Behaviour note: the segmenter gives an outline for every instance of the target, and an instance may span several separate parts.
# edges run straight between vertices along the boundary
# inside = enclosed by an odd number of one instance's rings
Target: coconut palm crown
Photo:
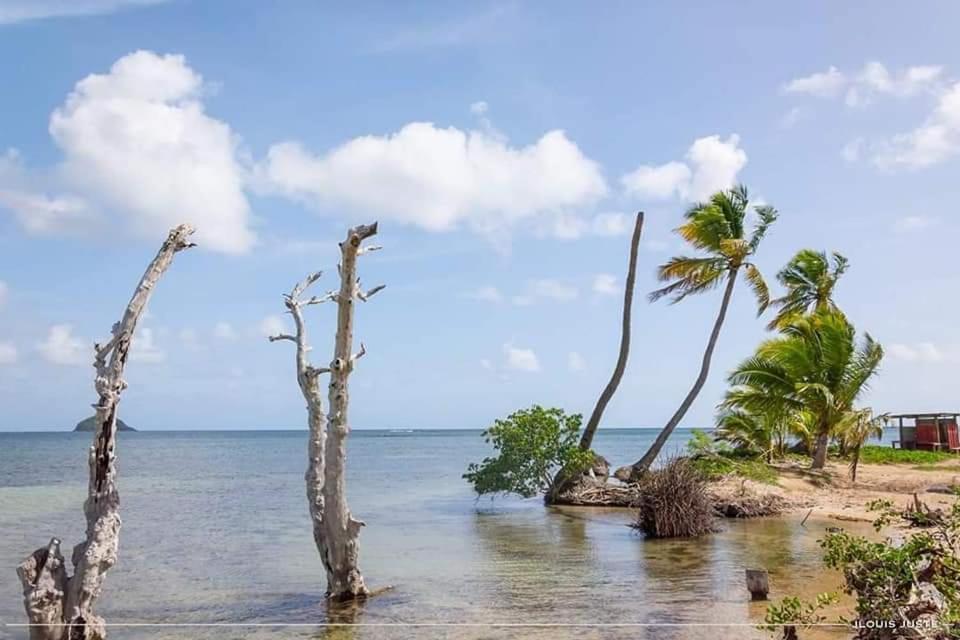
[[[705,202],[694,205],[686,212],[684,222],[676,231],[681,237],[701,254],[695,257],[683,256],[675,257],[659,267],[657,274],[660,281],[669,283],[649,295],[651,302],[669,296],[673,304],[689,296],[712,290],[723,285],[724,291],[720,307],[704,353],[698,377],[678,408],[658,435],[655,441],[641,459],[632,465],[617,472],[620,476],[635,479],[647,471],[700,392],[708,376],[711,360],[739,273],[743,269],[746,280],[756,296],[760,314],[766,309],[770,301],[768,288],[761,274],[751,260],[770,226],[777,218],[777,211],[770,205],[755,206],[756,222],[748,234],[747,223],[749,200],[746,187],[740,185],[728,190],[717,192]]]
[[[790,317],[814,311],[838,310],[833,298],[833,292],[839,278],[847,269],[849,265],[847,258],[835,252],[828,258],[827,253],[804,248],[798,252],[777,275],[777,280],[787,291],[783,296],[770,301],[771,306],[780,308],[775,317],[767,327],[773,329],[784,325]]]
[[[757,268],[750,260],[759,246],[769,227],[777,219],[777,211],[770,205],[755,206],[757,221],[751,233],[747,236],[746,221],[749,204],[746,186],[739,185],[729,190],[717,192],[707,202],[695,204],[685,213],[685,222],[675,231],[692,246],[707,255],[693,257],[685,256],[674,257],[657,269],[658,280],[670,283],[648,295],[653,302],[663,297],[671,297],[671,304],[681,301],[688,296],[714,289],[737,274],[740,268],[744,268],[746,280],[756,294],[760,314],[770,303],[768,287]]]

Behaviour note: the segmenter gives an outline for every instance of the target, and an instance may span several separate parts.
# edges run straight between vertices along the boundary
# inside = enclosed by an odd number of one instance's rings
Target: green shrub
[[[798,638],[797,627],[807,629],[824,623],[827,619],[820,611],[837,601],[837,595],[832,593],[822,593],[817,595],[815,602],[807,602],[795,597],[784,597],[780,604],[770,604],[765,617],[766,626],[760,627],[772,631],[781,630],[784,640],[794,640]]]
[[[826,566],[843,571],[845,592],[856,597],[856,619],[852,621],[858,630],[857,637],[863,640],[886,640],[899,637],[960,638],[960,499],[949,510],[925,521],[922,530],[911,529],[901,540],[877,542],[842,531],[832,532],[820,541]],[[784,638],[797,638],[794,622],[801,626],[822,622],[818,604],[805,604],[795,598],[785,598],[782,604],[769,606],[766,620],[769,625],[789,625],[782,628]],[[868,509],[881,513],[873,525],[878,531],[892,523],[918,525],[909,512],[896,509],[891,501],[877,500],[868,505]],[[919,629],[924,634],[914,635]]]
[[[471,463],[463,477],[472,484],[477,494],[515,493],[527,498],[543,493],[550,487],[555,476],[560,470],[572,474],[587,468],[593,461],[593,452],[581,450],[578,446],[582,416],[578,414],[567,415],[559,408],[545,408],[535,405],[530,408],[517,411],[504,419],[499,419],[483,433],[486,442],[492,444],[497,453],[496,457],[488,457],[479,463]]]
[[[777,473],[757,455],[743,450],[736,450],[730,447],[728,443],[714,441],[704,431],[694,430],[687,446],[692,465],[706,480],[718,480],[730,475],[734,475],[769,484],[775,484],[777,480]]]

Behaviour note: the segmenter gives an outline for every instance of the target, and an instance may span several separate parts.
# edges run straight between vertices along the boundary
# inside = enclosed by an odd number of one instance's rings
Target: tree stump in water
[[[745,569],[746,585],[751,594],[752,600],[766,600],[769,592],[768,575],[768,571],[761,569]]]

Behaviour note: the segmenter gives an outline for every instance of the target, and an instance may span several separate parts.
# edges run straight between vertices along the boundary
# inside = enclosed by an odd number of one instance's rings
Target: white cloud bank
[[[514,345],[508,343],[503,347],[506,360],[506,366],[508,369],[527,372],[540,372],[540,363],[535,353],[532,349],[515,347]]]
[[[583,154],[562,130],[551,131],[529,146],[516,147],[492,133],[438,127],[428,122],[413,122],[390,135],[357,137],[334,149],[316,155],[295,141],[272,145],[257,174],[262,188],[318,205],[341,208],[356,217],[375,214],[384,219],[412,225],[431,231],[447,231],[464,225],[482,232],[500,232],[517,222],[544,214],[556,214],[592,203],[607,194],[607,187],[598,165]]]
[[[869,61],[858,73],[845,74],[832,65],[825,71],[794,79],[784,84],[781,91],[786,94],[799,94],[822,98],[836,98],[843,94],[845,105],[852,107],[865,106],[881,95],[889,95],[899,97],[909,97],[936,88],[942,76],[943,67],[933,65],[911,66],[898,73],[891,73],[881,62]]]
[[[660,200],[676,196],[689,201],[704,200],[717,191],[731,187],[737,182],[737,176],[748,161],[745,151],[739,147],[739,135],[733,134],[723,141],[718,134],[696,139],[685,155],[685,162],[674,161],[659,165],[642,165],[620,179],[627,194],[638,198]]]
[[[268,337],[282,333],[286,333],[286,324],[280,316],[273,315],[269,315],[261,321],[258,328],[261,336]]]
[[[37,345],[42,357],[49,362],[60,365],[78,365],[93,362],[93,349],[92,344],[74,336],[72,326],[68,324],[59,324],[51,327],[45,340]]]
[[[874,165],[885,170],[908,169],[922,169],[939,163],[960,153],[960,82],[947,81],[944,77],[944,67],[937,65],[925,65],[911,66],[895,73],[879,62],[870,61],[859,72],[848,75],[831,66],[827,71],[795,79],[783,85],[783,93],[802,94],[823,98],[835,98],[842,94],[847,107],[864,107],[882,96],[905,98],[921,95],[936,96],[936,103],[933,110],[922,124],[914,129],[868,145],[861,137],[851,141],[843,148],[842,155],[847,162],[857,162],[867,150]]]
[[[213,331],[214,337],[223,340],[235,340],[238,336],[237,332],[233,326],[227,322],[221,321],[216,323]]]
[[[166,353],[159,348],[155,341],[153,330],[149,328],[143,328],[135,335],[131,345],[130,355],[131,361],[156,364],[166,360]]]
[[[14,344],[10,342],[0,342],[0,365],[6,365],[15,364],[18,359],[18,353]]]
[[[1,0],[0,5],[0,25],[11,24],[33,20],[50,18],[105,14],[129,8],[160,4],[169,0]]]
[[[465,294],[468,298],[480,301],[494,303],[499,303],[503,301],[503,296],[499,290],[493,286],[483,286],[476,290]]]
[[[595,276],[592,287],[594,292],[603,295],[616,295],[620,293],[620,289],[618,285],[616,276],[609,274],[599,274]]]
[[[881,145],[874,159],[875,164],[883,169],[894,169],[898,168],[919,169],[934,165],[960,153],[960,82],[956,82],[941,94],[933,111],[923,124],[911,131],[894,136],[890,141]]]
[[[903,344],[899,343],[891,343],[885,347],[888,354],[895,359],[902,360],[909,362],[923,362],[928,363],[939,362],[944,359],[944,355],[933,343],[927,342],[921,342],[914,345]]]

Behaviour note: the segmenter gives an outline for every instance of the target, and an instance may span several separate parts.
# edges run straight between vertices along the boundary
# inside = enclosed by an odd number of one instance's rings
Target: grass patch
[[[930,466],[941,462],[960,459],[957,455],[946,452],[918,450],[895,449],[891,447],[877,446],[863,446],[860,455],[860,462],[868,464],[908,464],[916,466]]]
[[[692,466],[708,480],[718,480],[726,476],[733,475],[768,484],[776,484],[778,479],[777,472],[763,461],[758,459],[742,457],[729,454],[699,455],[691,459]]]

